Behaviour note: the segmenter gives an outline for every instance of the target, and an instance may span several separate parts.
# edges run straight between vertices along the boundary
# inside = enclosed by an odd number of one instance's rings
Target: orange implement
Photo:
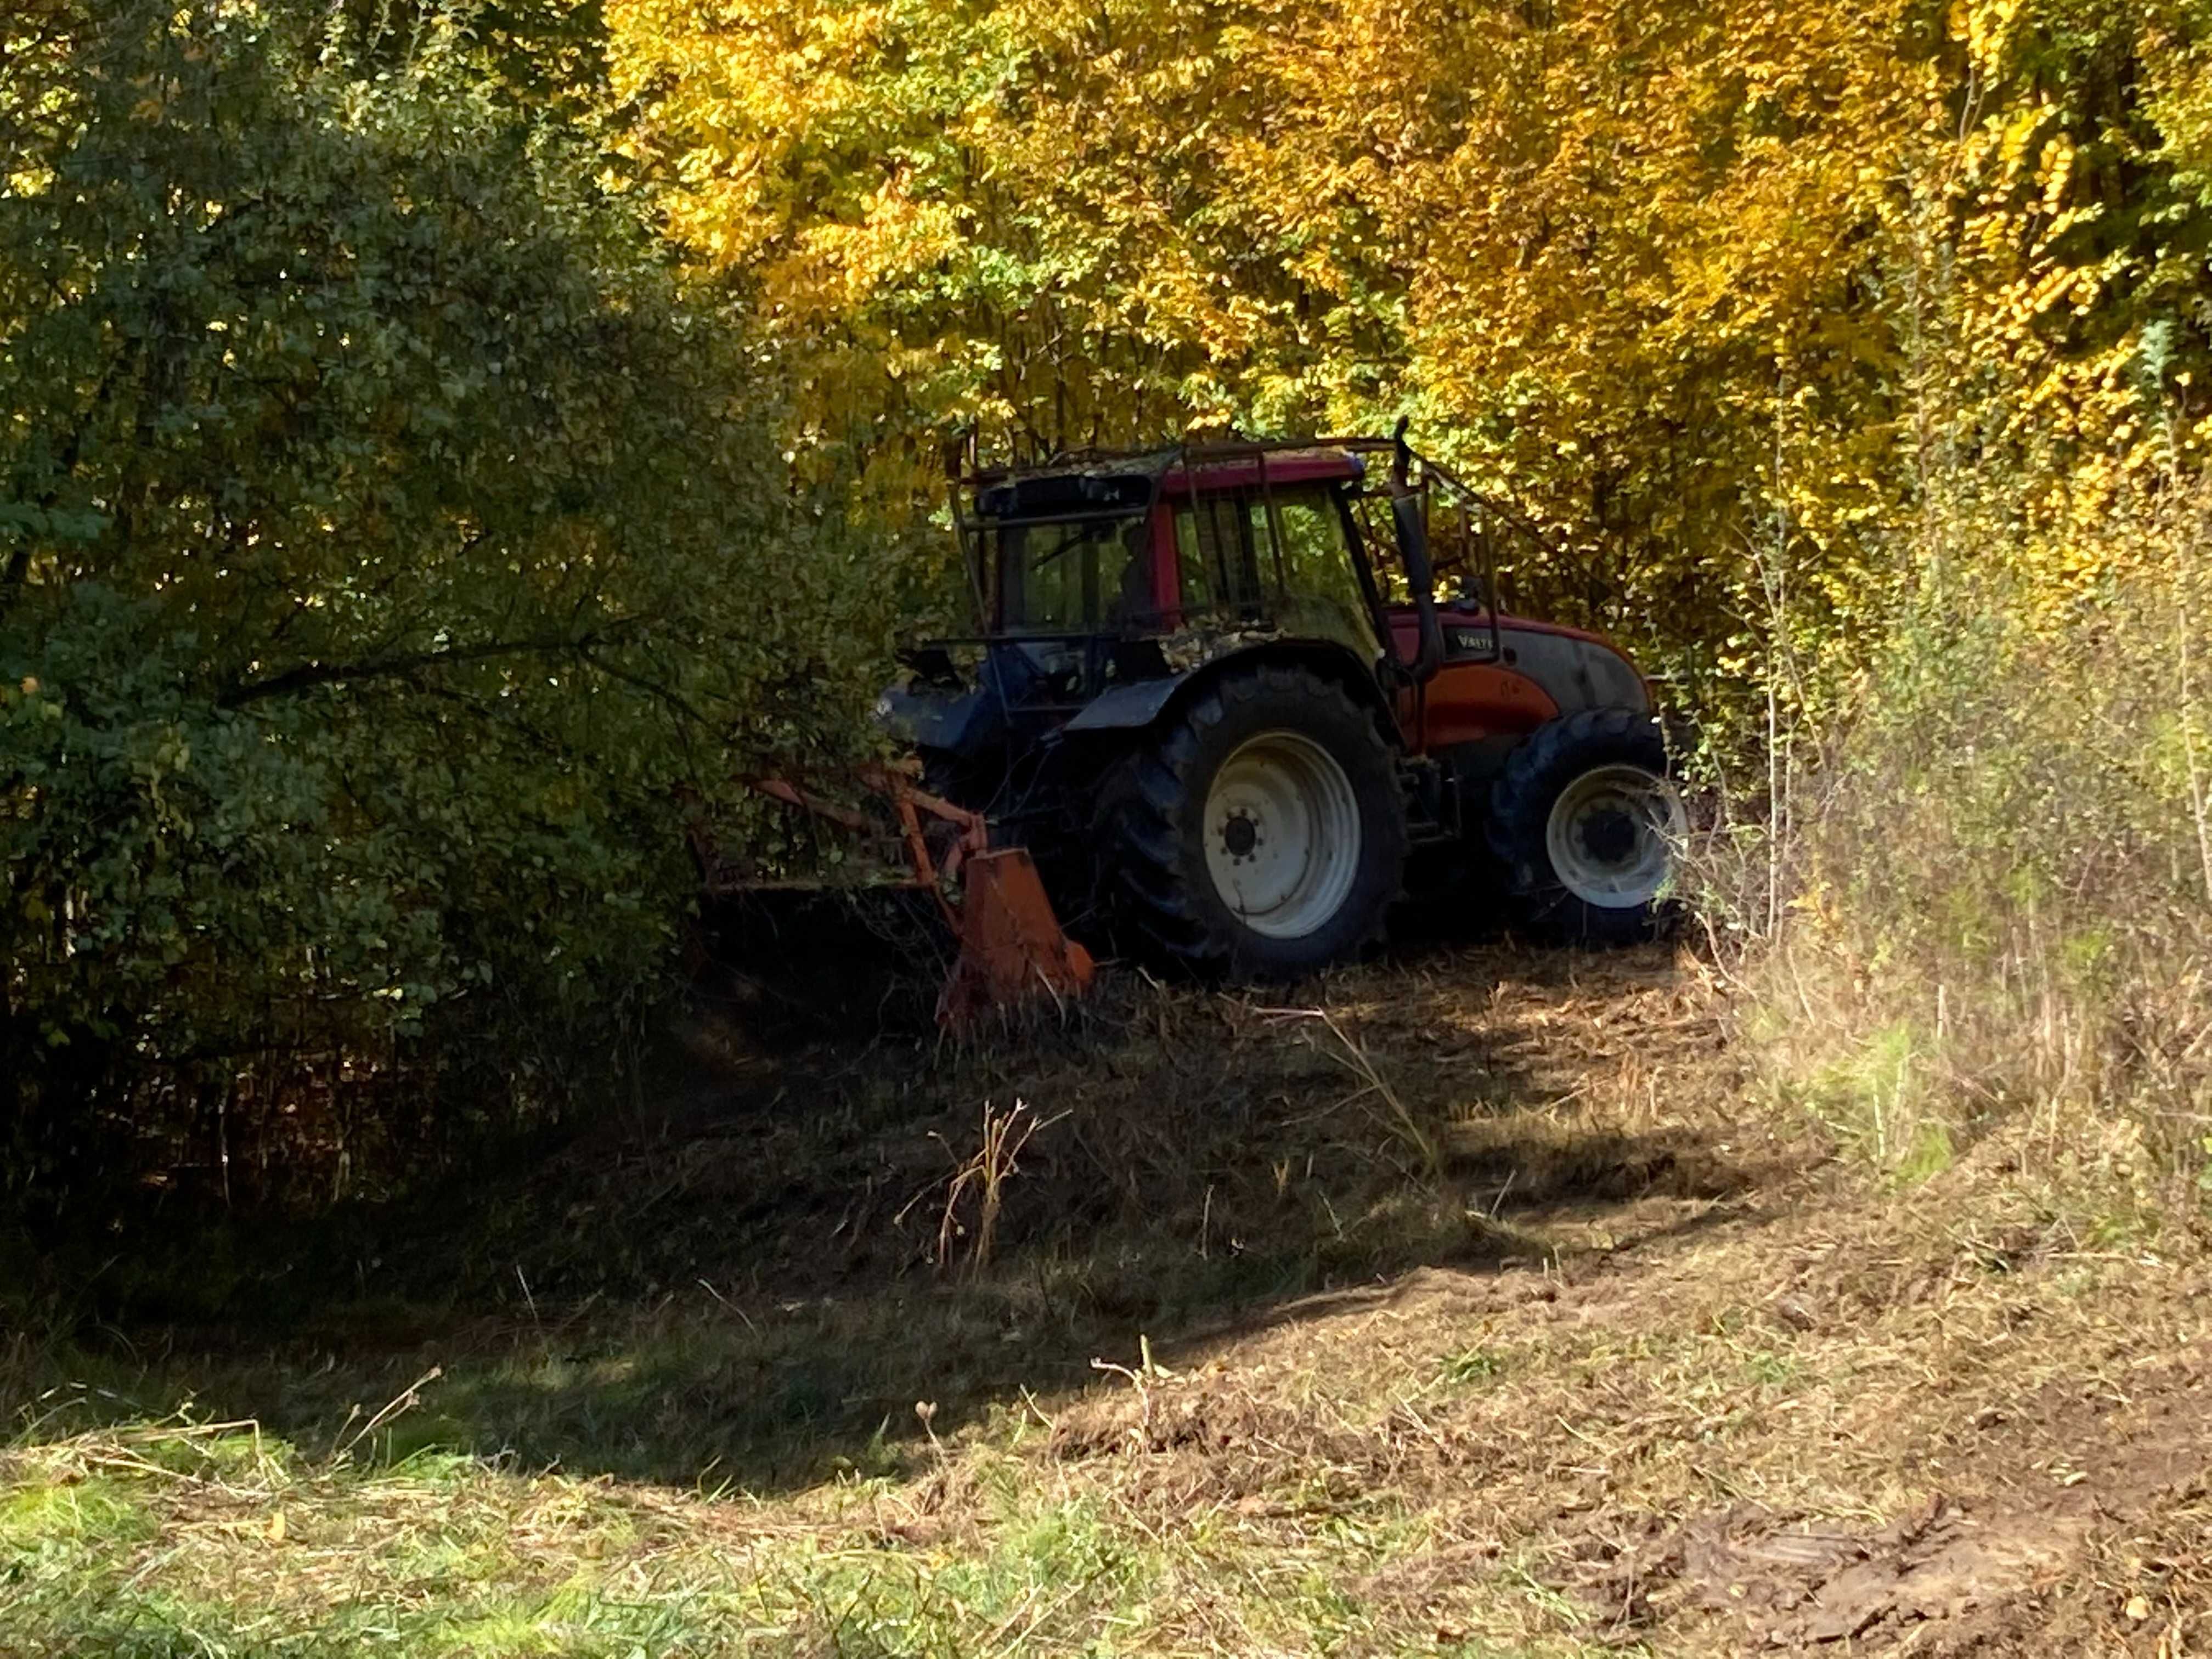
[[[953,1030],[965,1028],[981,1014],[1013,1006],[1043,992],[1060,1002],[1081,994],[1091,982],[1095,966],[1087,951],[1064,935],[1028,851],[1017,848],[974,854],[966,862],[957,924],[961,949],[938,1006],[940,1023]]]
[[[980,1017],[1048,996],[1059,1005],[1086,991],[1096,970],[1089,952],[1065,935],[1029,854],[1024,848],[991,848],[988,822],[981,816],[922,790],[914,781],[918,769],[910,764],[860,766],[848,775],[890,803],[896,820],[895,836],[911,872],[902,884],[920,888],[933,898],[958,943],[958,954],[938,1003],[938,1019],[947,1030],[966,1030]],[[857,833],[874,832],[879,825],[866,813],[777,776],[745,780],[750,788]],[[691,836],[710,892],[727,894],[753,884],[729,874],[702,823],[694,815]],[[932,833],[932,823],[948,827]]]

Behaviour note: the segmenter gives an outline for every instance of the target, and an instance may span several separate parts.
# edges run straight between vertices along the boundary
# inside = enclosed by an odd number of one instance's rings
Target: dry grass
[[[2206,1271],[2185,1227],[2144,1231],[2124,1180],[2088,1169],[2054,1183],[2031,1121],[1996,1127],[1927,1179],[1869,1181],[1801,1111],[1761,1107],[1723,1037],[1729,1009],[1695,962],[1656,951],[1600,959],[1480,950],[1341,975],[1311,1007],[1127,987],[1088,1030],[999,1051],[736,1060],[656,1120],[520,1174],[441,1232],[401,1217],[343,1244],[381,1253],[374,1297],[264,1324],[129,1322],[132,1344],[16,1342],[4,1370],[25,1413],[0,1480],[0,1651],[33,1653],[1595,1653],[1816,1646],[1839,1620],[1862,1649],[2184,1655],[2212,1646]]]
[[[2212,591],[2199,550],[2206,522],[2199,503],[2177,500],[2115,510],[2106,537],[2116,563],[2155,573],[2085,595],[1990,568],[1959,568],[1937,542],[1905,556],[1919,582],[1875,647],[1839,716],[1769,747],[1770,794],[1747,818],[1723,812],[1698,849],[1694,887],[1723,959],[1745,962],[1736,1013],[1747,1057],[1772,1095],[1818,1117],[1841,1146],[1873,1170],[1911,1180],[1938,1170],[1983,1136],[2032,1117],[2039,1130],[2018,1152],[2063,1191],[2089,1170],[2132,1188],[2142,1223],[2191,1210],[2212,1158]],[[1996,526],[1971,520],[1946,527],[1958,544],[1990,538]]]

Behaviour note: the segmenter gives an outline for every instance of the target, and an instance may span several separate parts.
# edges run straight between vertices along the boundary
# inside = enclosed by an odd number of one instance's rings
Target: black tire
[[[1521,920],[1547,937],[1572,942],[1624,944],[1654,937],[1669,920],[1674,851],[1663,844],[1664,830],[1650,815],[1614,809],[1602,794],[1559,827],[1571,859],[1578,837],[1585,860],[1578,870],[1561,869],[1555,856],[1553,814],[1577,783],[1594,794],[1602,789],[1600,775],[1627,775],[1615,769],[1632,769],[1665,784],[1671,771],[1662,728],[1650,715],[1624,708],[1598,708],[1565,716],[1540,727],[1515,750],[1492,789],[1487,829],[1490,848],[1504,866]],[[1656,890],[1634,902],[1620,902],[1647,885],[1642,878],[1653,858],[1663,858],[1665,873]],[[1614,867],[1626,890],[1600,902],[1593,896]],[[1670,829],[1680,829],[1679,804]]]
[[[1103,783],[1101,816],[1116,909],[1139,949],[1194,969],[1242,979],[1294,979],[1354,957],[1381,935],[1385,914],[1400,890],[1407,846],[1405,805],[1394,756],[1375,719],[1340,685],[1297,665],[1261,664],[1228,669],[1179,709],[1148,743]],[[1266,850],[1270,815],[1241,792],[1243,781],[1285,756],[1291,779],[1299,765],[1312,765],[1304,835],[1295,836],[1288,817],[1275,836],[1279,848],[1340,847],[1347,836],[1326,833],[1325,823],[1358,828],[1356,848],[1322,865],[1310,854]],[[1228,871],[1255,860],[1254,881],[1279,882],[1288,896],[1262,914],[1224,890],[1214,873],[1212,840],[1219,837],[1218,860]],[[1235,803],[1218,824],[1206,823],[1208,800]],[[1347,800],[1312,751],[1332,761]]]

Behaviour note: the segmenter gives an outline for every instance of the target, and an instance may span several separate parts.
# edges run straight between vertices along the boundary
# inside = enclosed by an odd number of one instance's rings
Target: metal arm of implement
[[[1021,848],[993,848],[987,819],[917,787],[918,765],[870,764],[852,770],[852,780],[891,803],[911,873],[905,882],[929,894],[959,945],[957,957],[938,1002],[938,1021],[948,1030],[964,1030],[987,1012],[1011,1010],[1042,995],[1059,1004],[1085,993],[1095,975],[1090,953],[1063,933],[1028,851]],[[873,833],[879,826],[865,813],[777,776],[744,780],[754,791],[859,833]],[[926,820],[948,824],[956,832],[941,856],[932,848]]]

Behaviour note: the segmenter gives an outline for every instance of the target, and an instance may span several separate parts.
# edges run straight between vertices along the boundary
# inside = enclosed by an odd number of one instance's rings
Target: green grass
[[[1500,1355],[1488,1349],[1473,1348],[1446,1357],[1441,1374],[1444,1382],[1455,1387],[1471,1387],[1498,1375],[1505,1363]]]
[[[821,1492],[805,1522],[766,1516],[745,1500],[681,1498],[452,1458],[384,1472],[343,1466],[250,1484],[224,1474],[84,1474],[84,1463],[115,1456],[116,1440],[103,1436],[14,1455],[0,1547],[0,1650],[13,1654],[681,1654],[732,1651],[964,1655],[1071,1643],[1094,1628],[1140,1648],[1164,1590],[1194,1576],[1233,1584],[1234,1537],[1204,1530],[1169,1543],[1097,1494],[1058,1497],[978,1448],[963,1475],[981,1488],[962,1548],[908,1543],[875,1525],[881,1483],[844,1483]],[[1243,1617],[1255,1632],[1308,1630],[1356,1620],[1356,1611],[1310,1566],[1287,1586],[1263,1577]]]

